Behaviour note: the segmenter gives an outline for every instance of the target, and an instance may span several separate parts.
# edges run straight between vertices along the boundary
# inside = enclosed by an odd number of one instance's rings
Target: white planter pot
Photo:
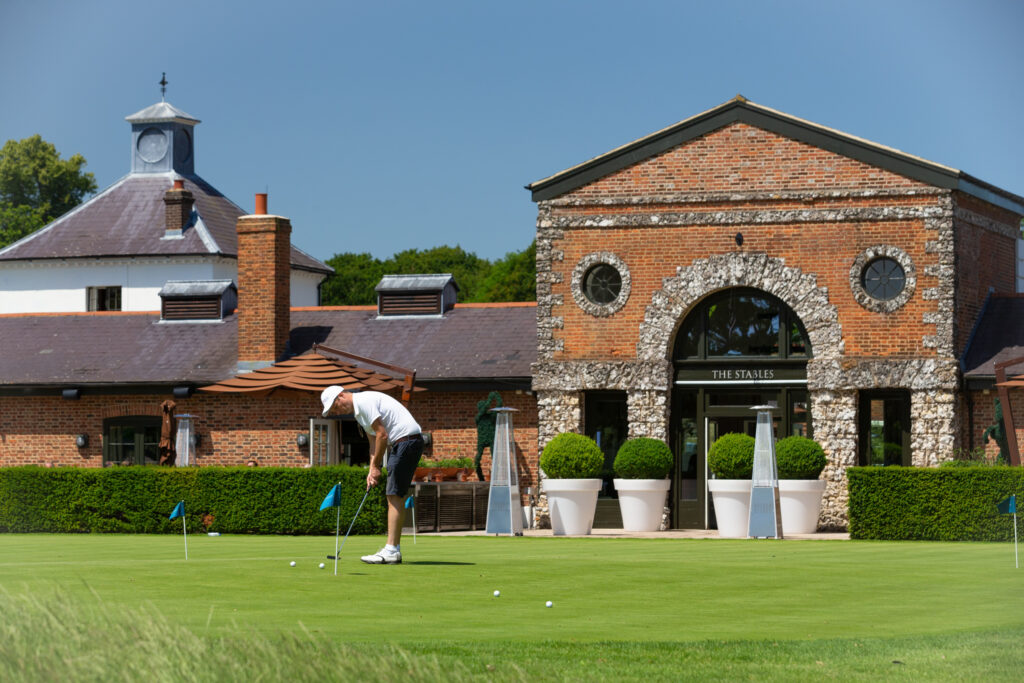
[[[816,532],[821,509],[822,498],[827,484],[824,480],[787,480],[779,479],[779,487],[783,535],[796,534],[810,534]]]
[[[542,487],[547,496],[552,527],[554,535],[589,535],[592,528],[598,494],[603,484],[601,479],[549,479],[542,480]]]
[[[750,500],[752,484],[751,480],[709,479],[707,483],[712,496],[719,534],[722,538],[748,538]]]
[[[667,492],[670,487],[670,479],[621,479],[615,478],[613,482],[618,495],[624,530],[638,532],[656,531],[660,529]]]

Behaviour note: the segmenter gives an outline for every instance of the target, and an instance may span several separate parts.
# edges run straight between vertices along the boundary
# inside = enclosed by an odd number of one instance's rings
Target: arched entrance
[[[806,329],[797,314],[778,297],[753,287],[733,287],[712,294],[695,305],[680,325],[671,356],[674,371],[669,436],[678,460],[673,486],[673,527],[709,528],[715,525],[706,484],[708,447],[719,435],[730,432],[753,433],[756,417],[750,406],[775,403],[779,408],[775,415],[776,433],[779,438],[790,435],[811,436],[810,402],[807,387],[807,364],[812,352]]]

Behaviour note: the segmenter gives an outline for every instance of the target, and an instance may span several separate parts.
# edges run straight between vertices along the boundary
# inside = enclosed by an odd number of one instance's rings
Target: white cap
[[[326,417],[336,399],[344,390],[344,388],[338,385],[332,385],[323,390],[320,397],[323,405],[323,411],[322,416]]]

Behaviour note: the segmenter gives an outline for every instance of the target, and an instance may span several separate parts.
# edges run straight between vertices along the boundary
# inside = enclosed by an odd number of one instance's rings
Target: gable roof
[[[887,170],[936,187],[964,192],[1018,214],[1024,214],[1024,198],[979,180],[959,170],[929,161],[913,155],[792,116],[754,103],[739,95],[725,103],[582,163],[527,185],[533,200],[539,202],[560,196],[617,171],[660,154],[668,150],[730,124],[740,122]]]
[[[156,174],[129,174],[87,201],[39,230],[0,250],[0,262],[18,260],[153,256],[208,255],[237,257],[236,221],[244,211],[197,175],[183,177],[185,188],[194,195],[193,219],[183,231],[180,239],[164,239],[165,209],[164,194],[181,175],[172,172]],[[291,267],[322,273],[332,273],[333,269],[293,246],[291,250]]]

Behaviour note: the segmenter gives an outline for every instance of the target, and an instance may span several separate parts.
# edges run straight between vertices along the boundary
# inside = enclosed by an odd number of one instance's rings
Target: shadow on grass
[[[466,566],[472,566],[476,564],[472,562],[439,561],[438,561],[409,561],[404,564],[420,565],[443,565]]]

